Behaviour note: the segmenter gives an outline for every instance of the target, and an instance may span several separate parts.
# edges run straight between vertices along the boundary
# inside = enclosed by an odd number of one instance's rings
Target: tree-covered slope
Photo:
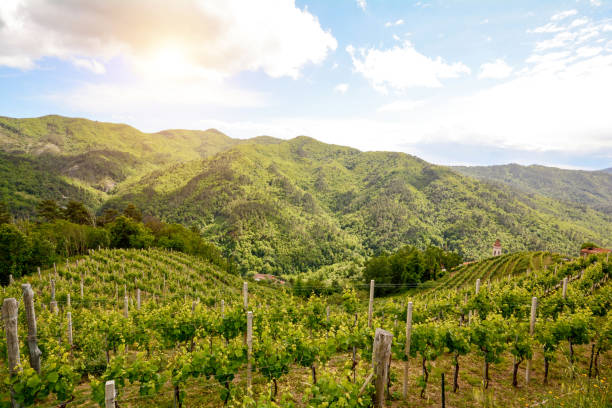
[[[89,190],[95,196],[102,196],[106,193],[113,194],[121,184],[131,179],[137,179],[151,172],[172,164],[207,157],[242,143],[276,143],[276,139],[263,137],[246,140],[233,139],[213,129],[204,131],[175,129],[154,133],[143,133],[128,125],[100,122],[83,119],[51,115],[37,118],[20,119],[0,117],[0,167],[8,175],[0,193],[0,200],[16,203],[10,207],[20,215],[32,215],[39,198],[51,198],[63,203],[68,197],[83,201],[92,209],[97,209],[102,201],[86,197],[82,194],[64,193],[68,185],[77,186],[71,190]],[[17,184],[26,184],[32,179],[42,177],[42,186],[22,188],[10,179],[25,171],[25,182]],[[38,189],[43,194],[31,194],[26,201],[21,198],[24,192],[28,193],[33,189]],[[19,172],[13,172],[14,163],[20,163]],[[39,177],[37,170],[47,173]]]
[[[597,171],[589,171],[569,170],[537,165],[525,166],[514,164],[507,165],[463,167],[454,167],[459,173],[483,180],[507,184],[528,193],[545,195],[551,198],[585,205],[612,214],[612,174],[609,170]]]
[[[279,273],[305,270],[411,244],[421,247],[432,244],[459,251],[468,258],[476,259],[488,256],[494,239],[500,238],[506,250],[551,250],[573,254],[582,242],[590,238],[609,246],[612,227],[611,218],[603,213],[537,195],[530,195],[499,187],[462,176],[448,168],[432,165],[408,154],[384,152],[362,152],[350,148],[325,144],[304,136],[294,139],[270,145],[242,145],[218,154],[212,158],[176,165],[148,175],[137,182],[125,185],[106,205],[121,207],[130,202],[166,219],[200,227],[203,233],[223,246],[246,270],[253,269]]]

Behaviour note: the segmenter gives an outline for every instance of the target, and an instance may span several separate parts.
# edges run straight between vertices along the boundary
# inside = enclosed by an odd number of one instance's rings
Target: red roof
[[[581,255],[599,254],[604,253],[608,253],[612,251],[610,249],[602,248],[585,248],[580,250]]]

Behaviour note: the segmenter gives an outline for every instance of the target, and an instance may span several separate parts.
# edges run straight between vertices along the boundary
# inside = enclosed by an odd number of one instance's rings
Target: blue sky
[[[612,89],[612,5],[609,0],[549,1],[377,1],[371,0],[303,1],[283,0],[131,1],[110,0],[100,3],[71,0],[1,0],[0,5],[0,115],[19,117],[39,116],[52,113],[126,123],[145,131],[179,128],[205,129],[215,127],[234,137],[250,137],[263,134],[285,138],[306,134],[326,142],[352,146],[364,150],[403,151],[439,164],[495,164],[511,162],[591,169],[612,167],[612,117],[608,104]]]

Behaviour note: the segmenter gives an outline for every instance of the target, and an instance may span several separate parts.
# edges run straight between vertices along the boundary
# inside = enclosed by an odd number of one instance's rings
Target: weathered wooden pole
[[[39,279],[43,278],[41,276],[41,272],[40,267],[37,267],[37,270]]]
[[[568,278],[566,277],[563,279],[562,294],[563,299],[566,299],[567,295],[567,290]]]
[[[441,373],[441,404],[442,408],[445,408],[445,374],[443,373]]]
[[[406,331],[406,337],[405,350],[406,360],[404,363],[404,368],[403,391],[403,398],[405,399],[407,398],[408,388],[409,363],[408,359],[409,359],[410,352],[411,338],[412,324],[413,302],[408,302],[407,308]]]
[[[115,399],[116,397],[115,384],[114,380],[110,380],[105,382],[105,408],[115,408],[116,404]]]
[[[221,300],[221,318],[223,319],[225,316],[225,305],[224,300]]]
[[[37,344],[37,331],[35,311],[33,298],[34,294],[30,284],[22,284],[22,288],[28,331],[27,341],[30,358],[29,357],[30,366],[40,374],[40,358],[42,353]]]
[[[50,282],[51,284],[51,300],[54,301],[55,301],[55,280],[53,279],[52,278]]]
[[[248,310],[247,315],[247,393],[251,394],[252,380],[252,347],[253,333],[252,335],[253,325],[253,312]]]
[[[532,297],[530,320],[529,335],[532,337],[534,333],[535,327],[536,314],[537,306],[537,297]],[[529,383],[530,377],[531,359],[528,359],[526,366],[525,377],[526,385],[530,384]]]
[[[67,312],[67,330],[68,342],[71,348],[72,348],[73,344],[72,322],[71,312]]]
[[[15,375],[18,371],[21,371],[20,364],[19,344],[18,333],[18,305],[15,298],[5,298],[3,302],[2,311],[2,316],[4,321],[7,344],[8,364],[9,372],[11,376]],[[21,406],[14,400],[14,392],[11,386],[11,400],[13,408],[18,408]]]
[[[243,291],[242,289],[243,295],[243,305],[245,312],[248,308],[248,284],[247,282],[243,282]]]
[[[141,306],[141,293],[139,288],[137,288],[136,291],[137,309],[138,310],[140,310]]]
[[[11,286],[14,282],[14,279],[12,274],[9,274],[9,283]]]
[[[58,306],[57,301],[54,300],[50,302],[50,309],[52,313],[58,314],[59,310]]]
[[[69,292],[67,295],[67,308],[71,308],[71,296]]]
[[[476,295],[478,295],[480,289],[481,283],[481,281],[479,277],[476,281],[475,294]]]
[[[127,318],[128,318],[129,314],[128,309],[129,311],[129,299],[127,295],[125,296],[124,297],[124,317]]]
[[[368,327],[371,328],[372,326],[373,304],[374,298],[375,282],[374,280],[371,280],[370,283],[369,305],[368,312]]]
[[[83,277],[81,277],[80,282],[80,296],[82,302],[84,298],[84,284]]]
[[[393,335],[389,332],[378,327],[375,332],[373,347],[373,359],[372,364],[375,377],[375,387],[374,408],[383,408],[385,405],[385,391],[388,381],[391,352],[391,348]]]

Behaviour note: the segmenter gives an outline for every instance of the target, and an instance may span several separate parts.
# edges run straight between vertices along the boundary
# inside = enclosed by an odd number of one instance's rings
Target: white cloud
[[[554,14],[551,18],[552,21],[559,21],[571,16],[575,15],[579,12],[575,9],[571,9]]]
[[[366,0],[356,0],[357,2],[358,7],[365,11],[367,7],[367,3]]]
[[[346,93],[349,87],[350,86],[346,83],[340,83],[334,87],[334,91],[342,94]]]
[[[104,65],[97,61],[92,59],[75,58],[71,60],[75,66],[89,70],[96,74],[104,74],[106,71]]]
[[[404,20],[403,19],[399,19],[394,22],[392,22],[390,21],[385,23],[385,27],[398,26],[403,24],[404,22]]]
[[[593,6],[597,7],[602,5],[602,1],[598,0],[590,0],[590,4]]]
[[[346,49],[351,56],[355,73],[359,73],[371,82],[374,88],[380,92],[387,93],[389,87],[399,92],[414,87],[442,87],[440,79],[456,78],[463,75],[470,74],[470,69],[464,64],[460,62],[449,64],[440,57],[432,59],[418,52],[409,41],[405,41],[401,46],[395,46],[390,49],[361,49],[357,52],[353,46],[349,45]]]
[[[581,26],[588,23],[589,22],[588,18],[586,18],[582,17],[584,18],[579,18],[572,21],[572,22],[569,26],[569,28],[573,28],[576,27]]]
[[[394,36],[392,36],[394,40],[399,41],[401,41],[401,39],[398,35],[394,34],[392,35]]]
[[[426,103],[420,100],[399,100],[383,105],[376,110],[379,112],[404,112],[411,111],[420,107]]]
[[[111,58],[121,56],[143,67],[152,66],[165,53],[177,55],[186,63],[192,66],[191,72],[206,75],[228,76],[244,70],[260,70],[272,77],[288,76],[296,79],[306,64],[322,62],[330,52],[336,49],[338,43],[330,32],[323,29],[317,18],[307,10],[296,7],[294,0],[222,0],[169,2],[165,0],[136,0],[132,1],[110,0],[100,2],[73,0],[1,0],[0,6],[0,64],[27,69],[34,67],[37,60],[47,56],[65,59],[100,72],[100,65]]]
[[[500,79],[507,78],[513,72],[513,68],[506,63],[503,59],[497,59],[493,62],[489,63],[485,63],[480,66],[480,72],[478,76],[479,79],[483,79],[487,78],[492,79]]]

